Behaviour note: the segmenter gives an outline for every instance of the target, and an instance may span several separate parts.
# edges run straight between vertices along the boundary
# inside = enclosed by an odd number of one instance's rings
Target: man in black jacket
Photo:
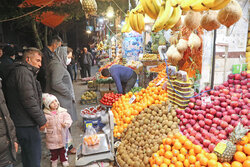
[[[42,103],[41,99],[42,93],[41,88],[39,82],[35,79],[41,65],[42,57],[42,53],[38,49],[34,48],[30,48],[25,51],[23,57],[24,61],[15,63],[15,67],[9,74],[6,80],[5,96],[10,113],[12,119],[16,127],[16,131],[17,139],[21,147],[22,162],[24,167],[40,167],[41,153],[41,141],[39,127],[42,131],[46,125],[46,119],[42,110]]]
[[[48,46],[46,46],[42,49],[43,57],[42,61],[42,65],[39,72],[37,76],[37,80],[40,82],[42,90],[44,93],[46,86],[46,68],[52,58],[54,57],[55,51],[62,43],[62,39],[58,36],[53,36]]]
[[[90,76],[91,78],[91,70],[92,60],[92,56],[90,52],[87,51],[89,50],[85,47],[84,46],[83,53],[81,55],[80,60],[80,64],[82,71],[83,75],[82,76],[83,78],[87,77],[87,73],[89,78]]]
[[[0,167],[11,167],[16,159],[16,152],[18,148],[18,146],[16,142],[16,134],[14,124],[10,117],[8,109],[6,105],[4,96],[2,91],[2,87],[1,78],[0,79],[0,123]]]

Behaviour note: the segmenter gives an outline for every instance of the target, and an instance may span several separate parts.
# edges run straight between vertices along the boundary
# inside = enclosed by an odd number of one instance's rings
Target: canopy
[[[44,12],[40,15],[36,15],[36,21],[41,23],[47,26],[54,28],[63,22],[66,17],[68,16],[67,14],[61,15],[59,15],[51,11],[47,11],[49,12]],[[41,7],[45,5],[49,6],[56,5],[65,4],[69,4],[73,2],[77,1],[79,0],[26,0],[21,4],[18,6],[22,8],[33,6],[36,6]],[[48,2],[52,1],[51,2],[51,3]]]

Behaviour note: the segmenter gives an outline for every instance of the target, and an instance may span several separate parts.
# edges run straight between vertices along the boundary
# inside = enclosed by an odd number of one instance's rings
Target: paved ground
[[[78,117],[78,121],[73,124],[71,130],[72,128],[71,136],[72,134],[74,147],[78,147],[80,144],[82,140],[83,130],[83,121],[81,117],[80,116],[80,110],[85,108],[89,106],[80,104],[80,99],[83,92],[87,90],[87,86],[82,84],[83,83],[79,80],[73,82],[76,98],[77,104],[76,108],[77,108]],[[46,148],[44,135],[42,133],[42,154],[41,167],[50,167],[50,157],[49,150]],[[69,159],[70,167],[76,166],[75,165],[75,156],[73,155],[69,155]],[[22,167],[20,155],[20,151],[19,149],[18,157],[18,161],[15,165],[15,167]],[[98,69],[97,66],[93,66],[92,69],[91,73],[93,77]],[[58,165],[59,167],[62,165]]]

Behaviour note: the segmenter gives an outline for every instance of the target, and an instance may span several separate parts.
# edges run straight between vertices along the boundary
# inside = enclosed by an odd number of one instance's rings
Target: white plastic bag
[[[88,146],[92,146],[96,145],[100,143],[100,140],[95,129],[91,126],[88,126],[86,129],[86,131],[84,135],[84,144]]]

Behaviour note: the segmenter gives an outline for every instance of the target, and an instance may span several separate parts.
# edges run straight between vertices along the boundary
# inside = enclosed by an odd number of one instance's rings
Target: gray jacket
[[[16,153],[14,145],[14,143],[16,140],[16,136],[14,124],[10,117],[8,109],[6,105],[4,96],[2,91],[2,87],[1,78],[0,81],[0,142],[0,167],[6,166],[12,163],[13,163],[14,160],[16,160]]]
[[[66,64],[67,56],[67,47],[59,47],[56,51],[56,55],[47,66],[46,73],[47,78],[46,81],[46,92],[55,95],[58,99],[60,103],[60,106],[67,109],[68,113],[70,114],[73,121],[76,121],[77,119],[76,109],[75,104],[75,96],[71,78],[69,73],[68,73]]]

